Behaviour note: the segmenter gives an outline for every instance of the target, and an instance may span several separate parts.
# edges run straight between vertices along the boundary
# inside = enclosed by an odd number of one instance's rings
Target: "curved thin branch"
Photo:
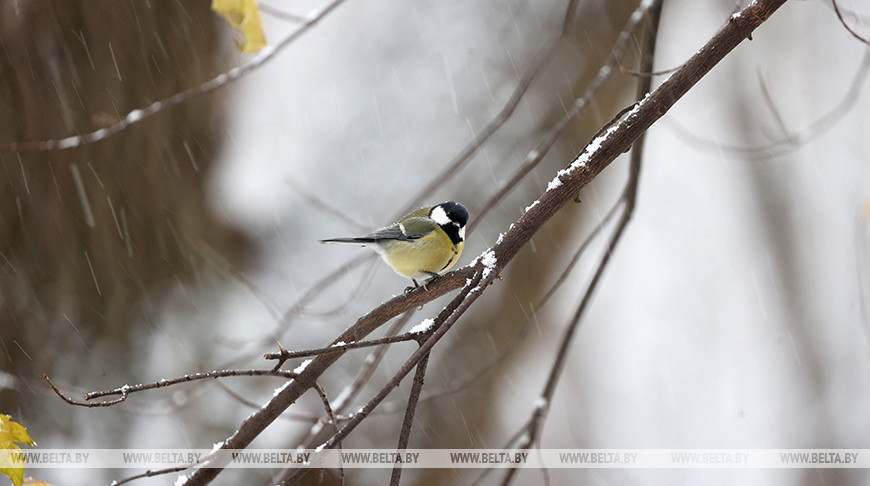
[[[674,118],[667,120],[671,127],[675,129],[676,134],[684,140],[697,146],[711,150],[731,152],[756,159],[764,159],[779,156],[794,150],[807,142],[820,136],[835,125],[838,121],[858,105],[855,101],[860,97],[864,87],[864,82],[870,73],[870,50],[864,56],[861,63],[852,79],[850,86],[839,103],[832,108],[826,113],[799,130],[792,130],[792,134],[770,143],[757,146],[743,146],[724,143],[702,137],[692,132]]]
[[[230,84],[265,64],[322,20],[345,0],[334,0],[321,9],[311,12],[300,26],[276,45],[263,48],[246,64],[232,69],[198,85],[152,103],[144,108],[130,111],[123,119],[109,126],[83,134],[70,136],[65,138],[39,141],[0,143],[0,153],[9,152],[37,152],[65,150],[100,141],[117,134],[137,123],[171,107],[204,95]]]
[[[863,37],[859,34],[847,24],[842,14],[838,5],[837,0],[831,0],[833,5],[834,10],[840,22],[843,26],[851,35],[862,43],[870,45],[870,40]]]
[[[126,400],[129,394],[184,383],[207,379],[244,376],[271,376],[292,379],[298,377],[297,373],[284,370],[216,370],[211,372],[190,374],[167,380],[165,379],[149,383],[133,385],[126,385],[110,390],[88,392],[84,397],[84,401],[79,401],[64,394],[53,384],[47,375],[42,375],[55,393],[66,402],[72,405],[87,407],[105,407],[117,404]],[[90,402],[91,399],[119,395],[117,399],[101,402]]]

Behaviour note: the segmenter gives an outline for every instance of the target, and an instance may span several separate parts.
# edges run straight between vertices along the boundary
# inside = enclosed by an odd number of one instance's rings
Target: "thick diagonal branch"
[[[633,142],[664,114],[720,61],[784,4],[786,0],[757,0],[748,7],[732,17],[730,22],[665,82],[587,146],[571,166],[561,171],[538,201],[523,216],[518,219],[491,250],[496,258],[495,270],[503,269],[543,225],[581,189],[599,174],[615,159],[630,148]],[[224,449],[244,449],[285,410],[298,399],[341,354],[336,353],[318,356],[305,368],[297,379],[278,391],[270,402],[242,423],[238,430],[223,443]],[[385,322],[410,308],[421,305],[465,284],[466,280],[480,270],[483,265],[478,259],[472,267],[466,267],[441,277],[423,289],[392,299],[365,315],[335,340],[349,342],[361,339]],[[192,485],[205,485],[222,472],[221,468],[203,468],[195,472],[185,484]]]

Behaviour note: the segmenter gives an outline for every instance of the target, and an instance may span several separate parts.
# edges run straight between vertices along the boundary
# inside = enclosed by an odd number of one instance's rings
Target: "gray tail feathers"
[[[334,242],[343,243],[358,243],[356,244],[365,243],[372,243],[378,241],[374,238],[368,237],[344,237],[340,238],[333,238],[320,240],[321,243],[330,243]]]

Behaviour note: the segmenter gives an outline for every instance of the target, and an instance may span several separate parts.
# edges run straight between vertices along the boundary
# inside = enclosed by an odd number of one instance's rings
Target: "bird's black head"
[[[469,218],[469,214],[466,208],[460,203],[453,201],[448,201],[435,206],[430,210],[429,217],[439,225],[451,239],[455,245],[465,240],[465,226]]]

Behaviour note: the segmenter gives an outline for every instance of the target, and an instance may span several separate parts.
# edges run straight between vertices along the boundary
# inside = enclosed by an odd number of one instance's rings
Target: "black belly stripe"
[[[439,273],[444,270],[454,262],[457,254],[456,247],[454,246],[452,252],[453,250],[453,257],[449,259],[441,269],[439,269],[437,273]]]

